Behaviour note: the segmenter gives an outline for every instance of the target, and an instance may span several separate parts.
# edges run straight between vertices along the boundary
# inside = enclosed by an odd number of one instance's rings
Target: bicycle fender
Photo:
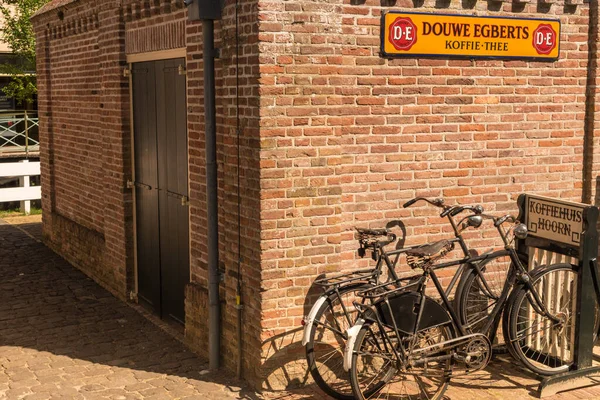
[[[311,309],[308,315],[305,320],[305,324],[303,333],[302,346],[306,346],[310,339],[310,333],[317,313],[320,308],[328,299],[328,295],[321,295],[317,300]]]
[[[351,367],[352,361],[353,352],[356,340],[359,332],[362,328],[366,321],[360,317],[354,326],[347,330],[348,340],[345,347],[344,352],[344,356],[343,367],[345,371],[349,371]]]

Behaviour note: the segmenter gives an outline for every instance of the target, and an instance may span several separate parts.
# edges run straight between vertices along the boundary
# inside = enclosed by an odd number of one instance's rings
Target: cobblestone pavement
[[[530,400],[538,398],[537,390],[540,382],[532,373],[524,369],[507,354],[500,354],[493,359],[486,369],[472,374],[453,378],[444,396],[444,400],[500,400],[504,399],[517,400]],[[584,381],[585,387],[576,390],[566,391],[553,396],[544,397],[544,400],[563,400],[600,399],[600,373]],[[325,395],[314,385],[310,385],[304,388],[282,393],[265,394],[266,398],[273,400],[286,400],[290,399],[299,400],[327,400],[332,398]],[[383,395],[381,400],[386,400]]]
[[[115,298],[36,240],[41,236],[40,224],[9,225],[0,221],[0,399],[25,399],[30,400],[53,399],[223,399],[256,398],[254,394],[245,390],[234,380],[201,373],[208,367],[181,343],[150,322],[131,307]]]
[[[41,225],[34,220],[9,220],[12,225],[0,220],[0,400],[27,399],[204,399],[266,399],[289,400],[328,399],[313,385],[284,392],[257,394],[225,374],[201,374],[208,366],[191,353],[182,343],[142,316],[137,310],[115,298],[40,243]],[[535,391],[539,382],[533,375],[523,370],[506,355],[499,355],[485,370],[472,375],[453,379],[446,395],[447,400],[494,400],[501,399],[522,400],[535,398]],[[600,373],[591,379],[587,388],[562,393],[546,398],[552,400],[600,399]]]

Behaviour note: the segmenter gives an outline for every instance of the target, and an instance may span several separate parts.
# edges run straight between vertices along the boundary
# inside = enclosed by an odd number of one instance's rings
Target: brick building
[[[307,378],[300,338],[300,320],[312,304],[306,298],[315,276],[367,264],[368,260],[356,261],[353,225],[381,226],[400,218],[408,243],[419,243],[446,234],[448,229],[430,208],[401,209],[401,204],[416,195],[443,196],[448,202],[479,203],[492,212],[516,212],[516,195],[527,192],[593,203],[599,174],[596,88],[598,8],[596,1],[477,1],[289,0],[240,0],[237,37],[235,0],[227,0],[215,33],[220,54],[216,62],[218,155],[219,237],[222,283],[222,352],[225,368],[235,370],[237,349],[235,296],[238,279],[242,279],[244,376],[258,387],[275,388],[303,383]],[[201,24],[188,21],[183,0],[53,0],[34,17],[38,48],[39,104],[42,132],[44,235],[47,244],[125,301],[142,301],[157,311],[184,322],[188,345],[203,356],[207,353],[206,201]],[[380,58],[380,14],[388,9],[488,16],[558,18],[562,22],[558,61],[487,60],[413,57],[391,60]],[[173,255],[171,261],[184,266],[184,274],[171,277],[181,289],[181,303],[173,305],[140,295],[140,287],[148,285],[144,263],[153,264],[154,249]],[[168,212],[144,203],[150,183],[127,184],[149,171],[151,175],[178,182],[179,191],[164,189],[157,194],[172,202]],[[472,237],[472,246],[489,246],[495,242],[485,234]],[[238,242],[238,172],[241,197],[241,238]],[[144,222],[150,220],[174,236],[162,236]],[[169,221],[189,221],[189,231],[168,226]],[[171,273],[159,265],[163,274],[155,284],[161,286]],[[239,81],[236,77],[236,38],[239,43]],[[160,177],[161,172],[179,170],[175,177]],[[138,142],[152,132],[151,142]]]

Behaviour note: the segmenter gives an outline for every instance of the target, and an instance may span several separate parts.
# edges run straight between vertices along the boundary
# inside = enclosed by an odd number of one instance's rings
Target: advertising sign
[[[563,243],[574,246],[579,246],[581,235],[583,231],[583,211],[587,206],[582,204],[567,202],[545,197],[528,195],[526,205],[528,214],[527,221],[527,226],[528,230],[531,235]]]
[[[381,53],[384,58],[422,56],[474,58],[507,58],[557,60],[559,56],[560,38],[560,20],[499,17],[479,17],[475,16],[400,12],[390,11],[382,15],[381,44]]]

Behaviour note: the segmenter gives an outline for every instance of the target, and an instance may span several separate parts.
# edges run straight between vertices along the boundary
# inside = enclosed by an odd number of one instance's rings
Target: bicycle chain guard
[[[416,366],[444,360],[449,358],[453,358],[466,366],[466,374],[473,373],[486,367],[491,359],[492,351],[492,346],[490,340],[484,335],[480,333],[474,333],[466,336],[452,339],[423,348],[418,349],[413,352],[413,356],[417,355],[417,358],[410,361],[409,364]],[[452,372],[453,376],[462,375]],[[439,354],[449,352],[451,353],[446,355]]]

